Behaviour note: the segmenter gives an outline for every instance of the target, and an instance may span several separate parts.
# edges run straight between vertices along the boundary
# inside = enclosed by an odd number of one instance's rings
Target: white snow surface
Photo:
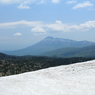
[[[93,61],[81,62],[83,63],[77,63],[70,65],[66,65],[55,67],[53,67],[36,71],[26,73],[15,75],[3,77],[0,77],[0,95],[95,95],[95,60],[91,60]]]

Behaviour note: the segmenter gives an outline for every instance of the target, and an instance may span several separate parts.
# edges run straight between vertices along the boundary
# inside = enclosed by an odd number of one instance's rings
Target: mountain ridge
[[[60,57],[65,57],[63,58],[67,57],[65,58],[72,57],[93,57],[94,59],[95,55],[95,44],[89,46],[78,48],[80,47],[77,48],[75,47],[71,47],[58,49],[41,54],[44,56],[53,57],[53,56]]]
[[[11,55],[23,56],[24,55],[41,55],[42,53],[57,49],[59,49],[65,47],[81,47],[88,46],[94,44],[95,44],[95,42],[85,41],[77,41],[68,39],[60,38],[54,38],[50,36],[48,37],[47,37],[39,42],[33,45],[26,48],[14,51],[6,51],[1,53],[3,53]]]

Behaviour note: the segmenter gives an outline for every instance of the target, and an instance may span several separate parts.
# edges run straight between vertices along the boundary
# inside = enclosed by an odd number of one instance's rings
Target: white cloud
[[[30,7],[25,5],[22,5],[22,4],[16,8],[23,9],[30,9]]]
[[[62,24],[62,22],[57,20],[56,21],[57,24]]]
[[[53,3],[59,3],[61,1],[59,0],[52,0]]]
[[[55,31],[65,31],[63,32],[68,31],[68,25],[67,24],[63,24],[61,21],[57,21],[53,24],[49,24],[45,25],[49,28],[48,29]]]
[[[59,23],[59,21],[55,21],[57,22],[53,24],[49,24],[47,25],[48,29],[55,31],[61,31],[65,32],[76,31],[87,31],[91,29],[95,28],[95,21],[89,21],[85,23],[78,25],[73,25],[65,24],[60,21],[62,23]]]
[[[20,3],[24,1],[27,1],[25,0],[0,0],[0,3],[5,4],[9,4],[16,3]]]
[[[17,8],[22,9],[29,9],[30,7],[26,5],[30,2],[24,2],[20,4]]]
[[[38,4],[43,4],[49,1],[47,0],[0,0],[0,3],[3,4],[12,4],[16,3],[21,4],[16,8],[23,9],[29,9],[30,8],[27,4],[35,3]],[[51,0],[52,3],[59,3],[60,0]]]
[[[41,27],[37,27],[39,26],[35,27],[30,31],[33,32],[35,35],[44,34],[47,32]]]
[[[17,8],[22,9],[29,9],[30,7],[26,4],[30,4],[36,2],[38,0],[0,0],[0,3],[3,4],[12,4],[17,3],[21,5],[17,6]]]
[[[80,27],[91,29],[89,28],[95,28],[95,21],[89,21],[83,24],[80,24]]]
[[[72,9],[76,9],[81,8],[90,7],[94,5],[95,4],[88,2],[90,1],[87,1],[83,3],[79,3],[72,8]]]
[[[40,21],[29,21],[31,22],[23,20],[22,21],[14,22],[2,23],[0,23],[0,28],[10,28],[23,27],[28,27],[26,26],[30,27],[41,26],[42,24],[42,22]]]
[[[87,31],[94,28],[95,30],[95,21],[88,21],[84,23],[78,24],[80,25],[74,24],[70,25],[65,23],[62,23],[62,21],[58,21],[58,20],[54,22],[56,23],[49,23],[51,24],[44,23],[40,21],[29,21],[31,22],[26,21],[22,20],[24,21],[13,22],[5,23],[0,23],[0,27],[1,29],[10,28],[14,28],[23,27],[21,28],[26,27],[30,27],[33,29],[30,31],[36,34],[44,34],[49,31],[60,31],[64,32],[77,31]]]
[[[65,3],[70,4],[77,3],[77,1],[68,1]]]
[[[18,3],[20,1],[16,0],[11,1],[13,0],[0,0],[0,3],[5,4],[10,4],[16,2],[14,3]]]
[[[17,36],[21,36],[23,34],[19,33],[17,33],[13,35]]]

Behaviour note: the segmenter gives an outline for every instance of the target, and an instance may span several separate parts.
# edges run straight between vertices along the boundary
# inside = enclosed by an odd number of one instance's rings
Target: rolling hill
[[[29,47],[23,49],[12,51],[4,51],[3,53],[11,55],[16,55],[20,56],[27,55],[41,55],[42,53],[54,50],[59,49],[65,47],[81,47],[88,46],[94,44],[95,44],[95,42],[85,41],[75,41],[73,40],[60,38],[46,37],[46,38],[39,42]]]
[[[73,47],[75,48],[71,47],[65,48],[63,48],[52,51],[47,52],[42,54],[44,56],[55,57],[53,56],[58,57],[66,57],[64,58],[73,57],[93,57],[94,59],[95,55],[95,44],[90,46],[78,48]]]

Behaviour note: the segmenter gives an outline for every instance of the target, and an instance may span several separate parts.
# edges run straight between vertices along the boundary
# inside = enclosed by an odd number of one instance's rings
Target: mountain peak
[[[51,36],[49,36],[44,39],[55,39]]]

